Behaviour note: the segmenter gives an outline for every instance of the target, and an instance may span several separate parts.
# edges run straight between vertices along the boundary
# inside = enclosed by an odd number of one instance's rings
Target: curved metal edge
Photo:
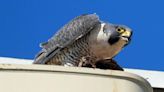
[[[95,69],[91,68],[75,67],[65,67],[61,66],[47,65],[23,65],[7,64],[0,64],[0,71],[25,71],[29,72],[27,71],[36,72],[41,72],[54,73],[56,72],[61,73],[65,73],[82,74],[93,75],[105,77],[111,77],[120,79],[124,79],[135,82],[136,84],[141,85],[142,85],[141,87],[149,92],[153,92],[153,89],[150,84],[147,80],[135,74],[130,73],[122,71],[110,70]]]

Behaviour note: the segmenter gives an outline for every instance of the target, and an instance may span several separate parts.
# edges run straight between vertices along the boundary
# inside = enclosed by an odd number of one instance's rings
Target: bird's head
[[[100,56],[104,58],[109,58],[107,59],[114,57],[117,53],[121,51],[122,48],[129,44],[130,40],[131,42],[132,31],[129,27],[122,25],[118,25],[106,23],[100,23],[102,24],[98,26],[100,27],[97,27],[94,31],[93,30],[91,34],[92,34],[91,38],[94,38],[94,40],[91,47],[92,47],[94,51],[93,52],[97,55],[95,56]]]
[[[110,24],[106,24],[106,26],[105,24],[103,28],[104,34],[106,34],[108,38],[108,43],[111,45],[113,45],[121,40],[124,41],[125,41],[125,45],[129,44],[130,40],[131,42],[132,30],[130,28],[124,25],[118,25]]]

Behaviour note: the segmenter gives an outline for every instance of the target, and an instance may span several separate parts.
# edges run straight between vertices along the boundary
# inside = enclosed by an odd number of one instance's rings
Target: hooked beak
[[[132,31],[126,30],[125,32],[121,34],[121,38],[127,42],[127,44],[125,45],[129,44],[129,43],[131,40],[132,35]]]

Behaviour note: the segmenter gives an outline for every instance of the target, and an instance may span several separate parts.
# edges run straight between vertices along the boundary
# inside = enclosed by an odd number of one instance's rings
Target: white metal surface
[[[164,72],[160,71],[154,71],[146,70],[132,69],[125,69],[125,71],[133,73],[143,77],[144,78],[148,81],[149,81],[149,83],[153,86],[151,87],[160,88],[164,88]]]
[[[33,60],[23,59],[14,58],[0,57],[0,64],[32,64]]]
[[[147,81],[140,77],[136,75],[129,73],[120,71],[104,70],[87,68],[69,67],[56,66],[48,65],[20,65],[4,64],[0,64],[0,92],[152,92],[152,89],[150,85]]]
[[[164,88],[164,72],[160,71],[156,71],[144,70],[134,69],[130,69],[126,68],[125,71],[136,74],[143,77],[144,78],[153,86],[151,87]],[[0,63],[3,64],[32,64],[33,60],[23,59],[9,58],[4,57],[0,57]]]

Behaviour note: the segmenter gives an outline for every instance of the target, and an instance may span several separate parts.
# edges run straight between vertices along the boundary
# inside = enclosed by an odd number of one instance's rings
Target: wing
[[[86,34],[96,25],[100,23],[99,18],[96,14],[89,14],[87,15],[82,15],[77,17],[72,20],[58,31],[52,38],[47,41],[49,42],[42,43],[41,46],[43,48],[36,57],[34,63],[37,64],[43,64],[50,59],[59,51],[66,46],[68,46],[68,45],[73,43],[76,40]]]

